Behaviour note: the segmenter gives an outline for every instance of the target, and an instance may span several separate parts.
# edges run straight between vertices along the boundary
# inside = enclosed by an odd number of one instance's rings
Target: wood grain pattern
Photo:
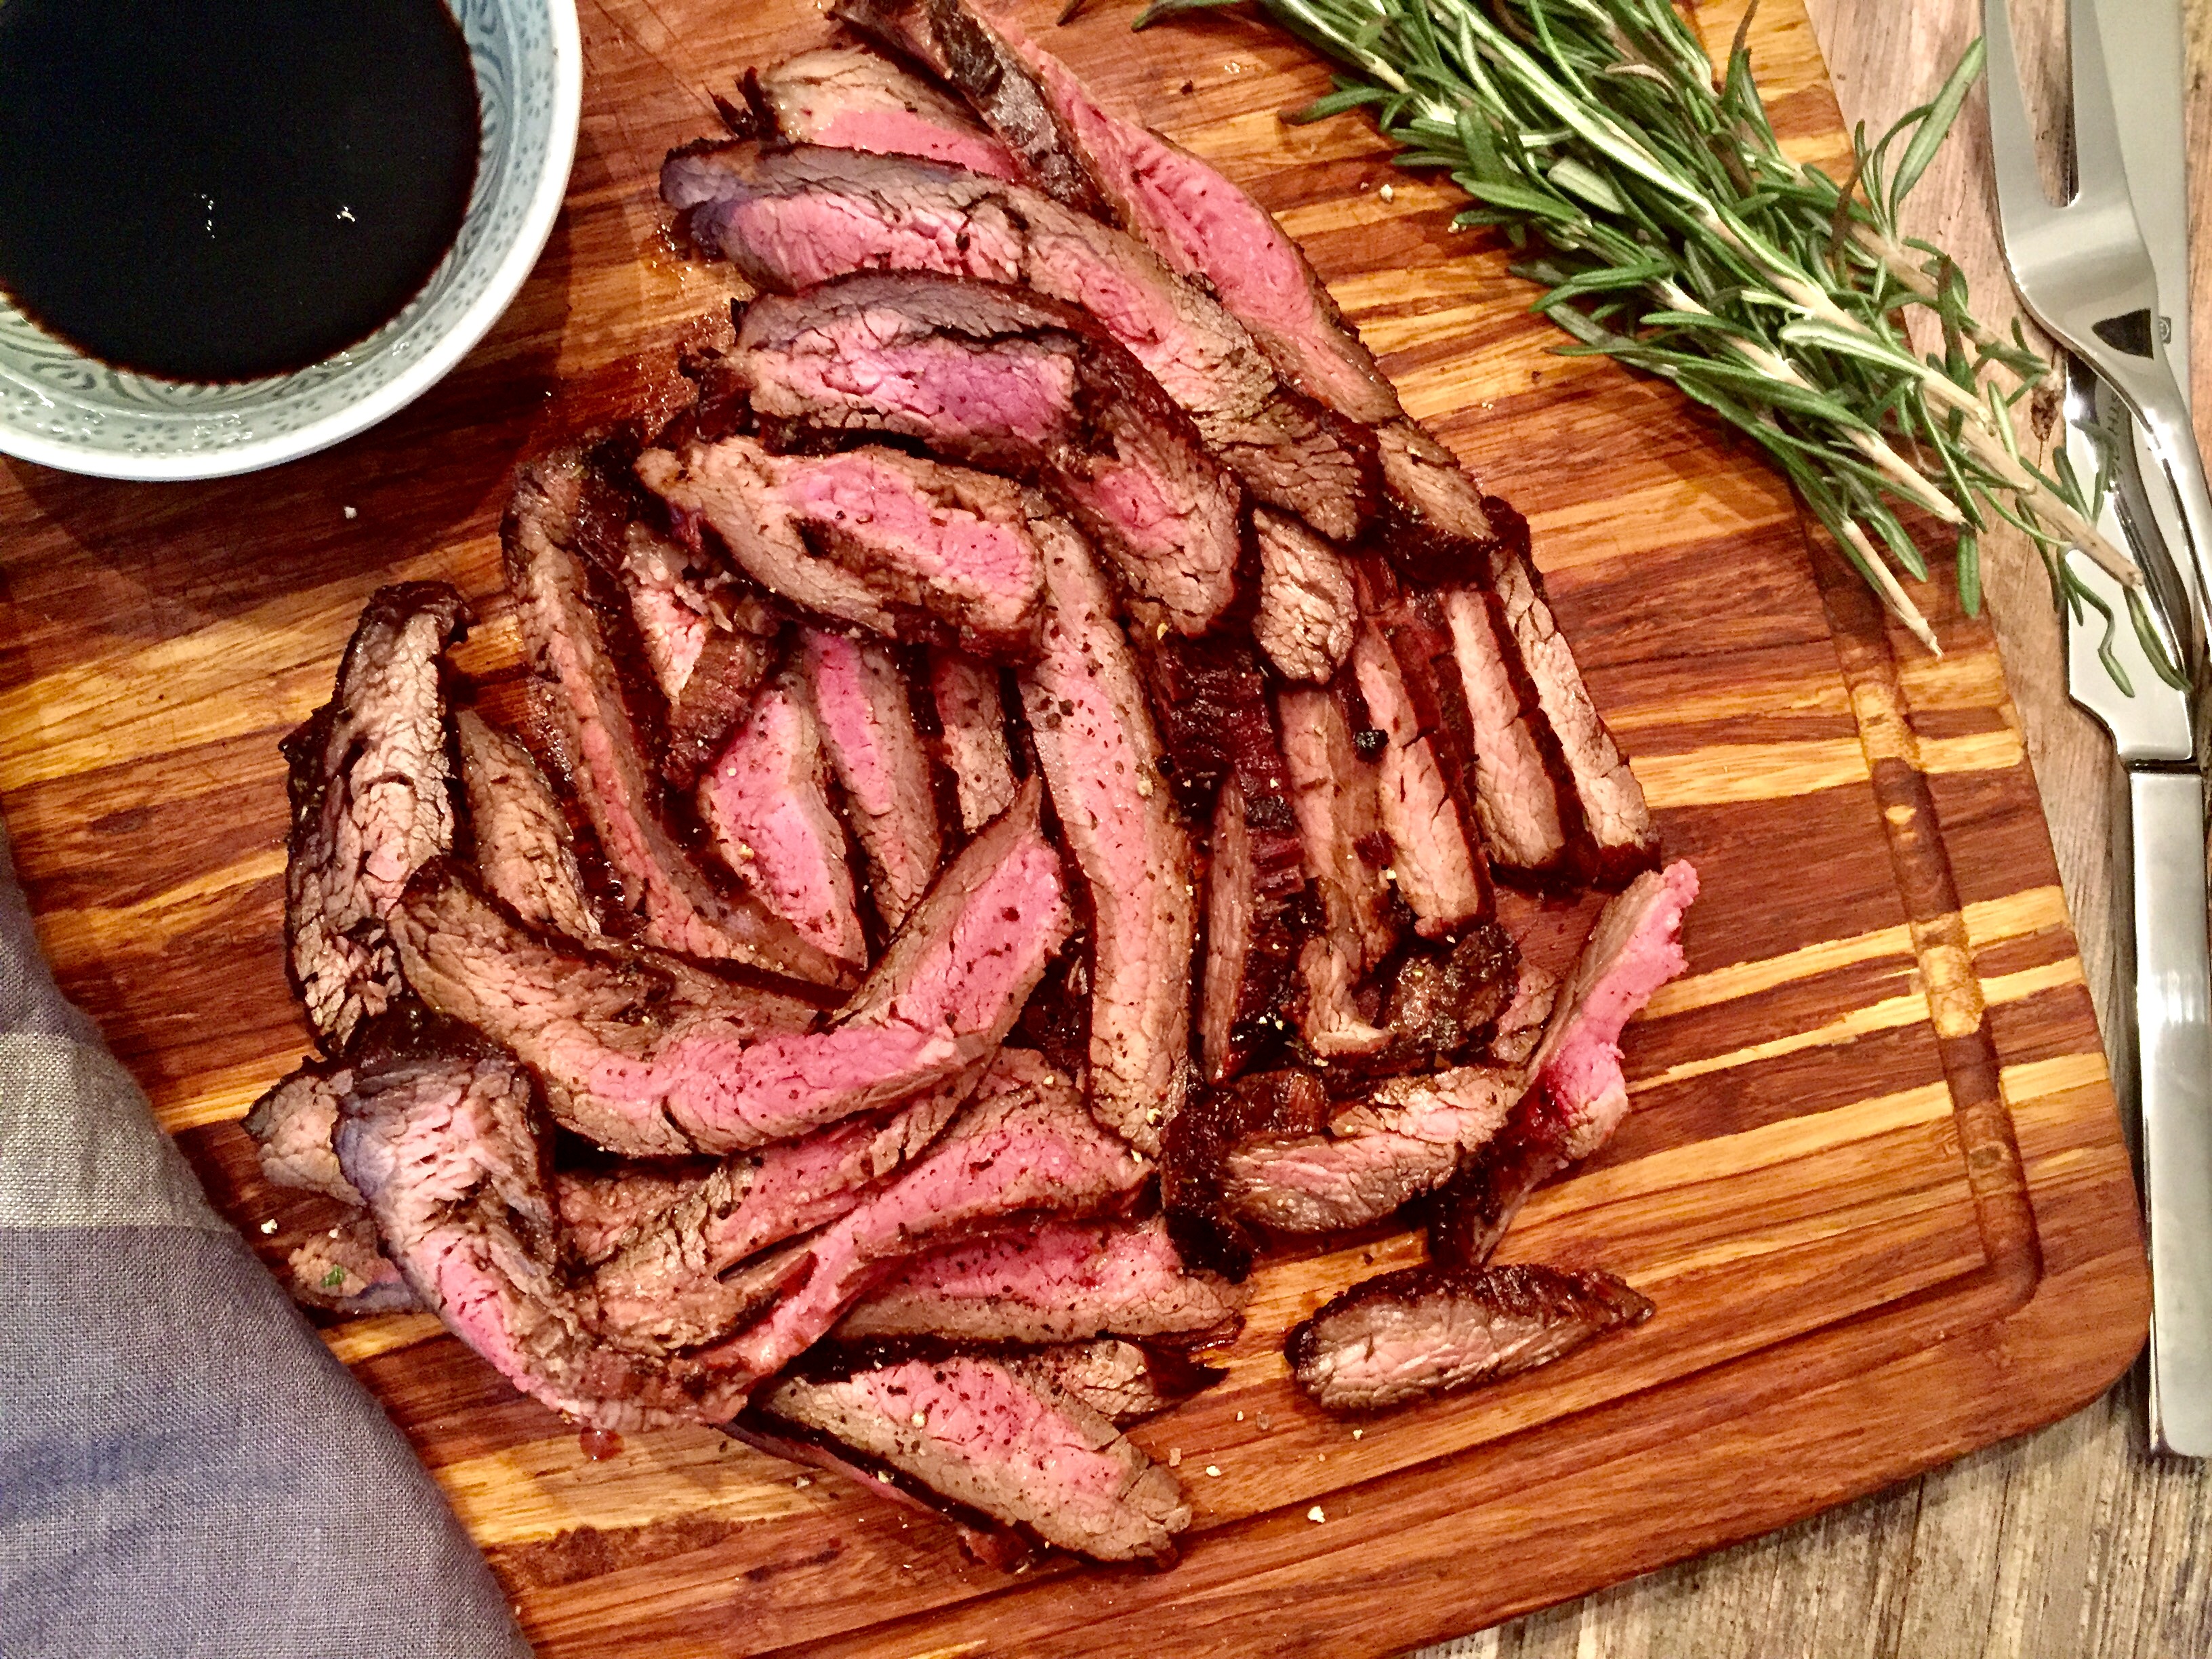
[[[2140,1343],[2145,1290],[2126,1159],[2020,727],[1989,628],[1937,605],[1940,664],[1891,634],[1808,540],[1782,486],[1670,393],[1598,362],[1560,360],[1494,244],[1449,232],[1449,192],[1395,178],[1357,120],[1285,130],[1274,117],[1325,83],[1304,54],[1242,20],[1213,16],[1131,42],[1126,7],[1103,7],[1051,38],[1084,73],[1249,185],[1306,243],[1407,398],[1535,527],[1537,554],[1598,699],[1633,748],[1670,853],[1696,860],[1706,885],[1687,940],[1692,970],[1632,1032],[1627,1062],[1638,1109],[1601,1159],[1531,1203],[1510,1255],[1620,1269],[1661,1304],[1650,1326],[1501,1389],[1352,1431],[1310,1410],[1288,1385],[1279,1331],[1350,1278],[1413,1257],[1413,1239],[1385,1236],[1270,1261],[1224,1384],[1139,1435],[1180,1462],[1198,1517],[1184,1565],[1168,1575],[1049,1568],[1012,1580],[963,1562],[947,1534],[882,1502],[702,1432],[644,1436],[605,1463],[419,1316],[334,1328],[331,1345],[386,1404],[490,1553],[543,1652],[1382,1652],[1455,1632],[1778,1524],[2063,1413],[2100,1393]],[[276,951],[283,807],[276,737],[322,698],[355,611],[379,581],[444,574],[480,602],[472,670],[511,666],[518,641],[496,576],[495,526],[507,467],[559,427],[642,396],[653,368],[633,357],[733,292],[728,275],[670,255],[650,185],[662,149],[712,125],[705,88],[823,33],[797,0],[750,9],[607,0],[584,17],[592,74],[569,210],[517,307],[453,378],[393,422],[331,453],[258,478],[149,492],[9,465],[0,491],[0,799],[56,969],[143,1080],[222,1206],[274,1260],[329,1212],[261,1184],[235,1118],[304,1044]],[[1832,163],[1842,131],[1802,13],[1770,3],[1753,36],[1778,129],[1797,155]],[[1540,951],[1567,950],[1588,905],[1517,914]]]

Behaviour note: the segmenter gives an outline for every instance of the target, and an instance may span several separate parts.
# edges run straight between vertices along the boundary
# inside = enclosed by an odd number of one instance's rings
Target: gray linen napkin
[[[0,1315],[0,1656],[7,1659],[198,1659],[202,1656],[263,1659],[526,1659],[529,1652],[496,1582],[395,1425],[325,1346],[237,1234],[210,1209],[195,1179],[87,1018],[62,997],[41,957],[0,827],[0,1285],[10,1304]]]

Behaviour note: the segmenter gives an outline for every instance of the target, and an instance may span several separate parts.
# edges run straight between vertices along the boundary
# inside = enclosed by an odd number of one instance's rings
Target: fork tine
[[[2071,76],[2073,170],[2070,180],[2076,201],[2102,202],[2129,196],[2112,90],[2094,5],[2087,0],[2069,0],[2069,15]]]
[[[2023,97],[2007,0],[1982,0],[1984,33],[1988,44],[1985,74],[1992,150],[2005,254],[2016,283],[2022,280],[2013,247],[2057,219],[2062,211],[2046,195],[2036,165],[2034,136]]]

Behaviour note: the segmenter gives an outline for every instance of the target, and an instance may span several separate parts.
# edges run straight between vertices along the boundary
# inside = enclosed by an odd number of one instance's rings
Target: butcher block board
[[[1751,454],[1670,392],[1600,360],[1561,360],[1496,240],[1450,231],[1451,190],[1395,174],[1358,117],[1291,129],[1276,118],[1327,85],[1311,58],[1249,20],[1217,14],[1132,38],[1127,6],[1098,0],[1072,27],[1028,18],[1086,77],[1251,187],[1299,238],[1418,413],[1532,520],[1537,557],[1598,702],[1633,757],[1670,855],[1695,860],[1705,888],[1686,932],[1690,969],[1626,1036],[1635,1113],[1603,1156],[1532,1200],[1504,1256],[1618,1270],[1658,1304],[1651,1322],[1510,1384],[1353,1426],[1321,1416],[1290,1385],[1279,1349],[1285,1326],[1353,1279],[1419,1257],[1413,1237],[1385,1234],[1265,1265],[1224,1383],[1134,1437],[1178,1468],[1195,1513],[1182,1564],[1169,1572],[1049,1563],[1014,1577],[964,1561],[948,1528],[837,1480],[814,1478],[706,1429],[638,1435],[604,1462],[420,1314],[334,1325],[328,1342],[399,1422],[490,1558],[542,1654],[1383,1654],[1462,1631],[1782,1523],[2073,1411],[2124,1370],[2143,1338],[2148,1290],[2128,1161],[2039,801],[1990,632],[1929,586],[1940,660],[1888,627]],[[328,694],[340,647],[371,588],[402,577],[451,579],[479,606],[465,666],[512,675],[520,643],[498,574],[496,526],[510,468],[535,446],[645,395],[682,326],[738,292],[726,269],[689,264],[671,246],[653,185],[665,149],[714,128],[709,89],[830,33],[805,0],[592,0],[583,124],[567,213],[514,310],[450,380],[372,434],[275,473],[199,486],[133,487],[0,465],[0,800],[46,947],[228,1214],[274,1264],[330,1212],[260,1182],[238,1118],[307,1047],[279,960],[284,796],[276,739]],[[1835,167],[1847,153],[1815,43],[1794,0],[1767,0],[1749,37],[1778,129],[1794,154]],[[1554,953],[1589,920],[1588,905],[1517,916]],[[1723,46],[1738,16],[1715,5],[1698,21]]]

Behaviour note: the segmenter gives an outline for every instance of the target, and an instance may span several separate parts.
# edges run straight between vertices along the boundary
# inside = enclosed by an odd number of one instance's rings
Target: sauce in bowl
[[[293,371],[322,360],[372,335],[420,291],[457,238],[476,179],[479,138],[478,98],[466,44],[441,0],[0,0],[0,290],[41,328],[115,367],[183,381],[232,382]]]

